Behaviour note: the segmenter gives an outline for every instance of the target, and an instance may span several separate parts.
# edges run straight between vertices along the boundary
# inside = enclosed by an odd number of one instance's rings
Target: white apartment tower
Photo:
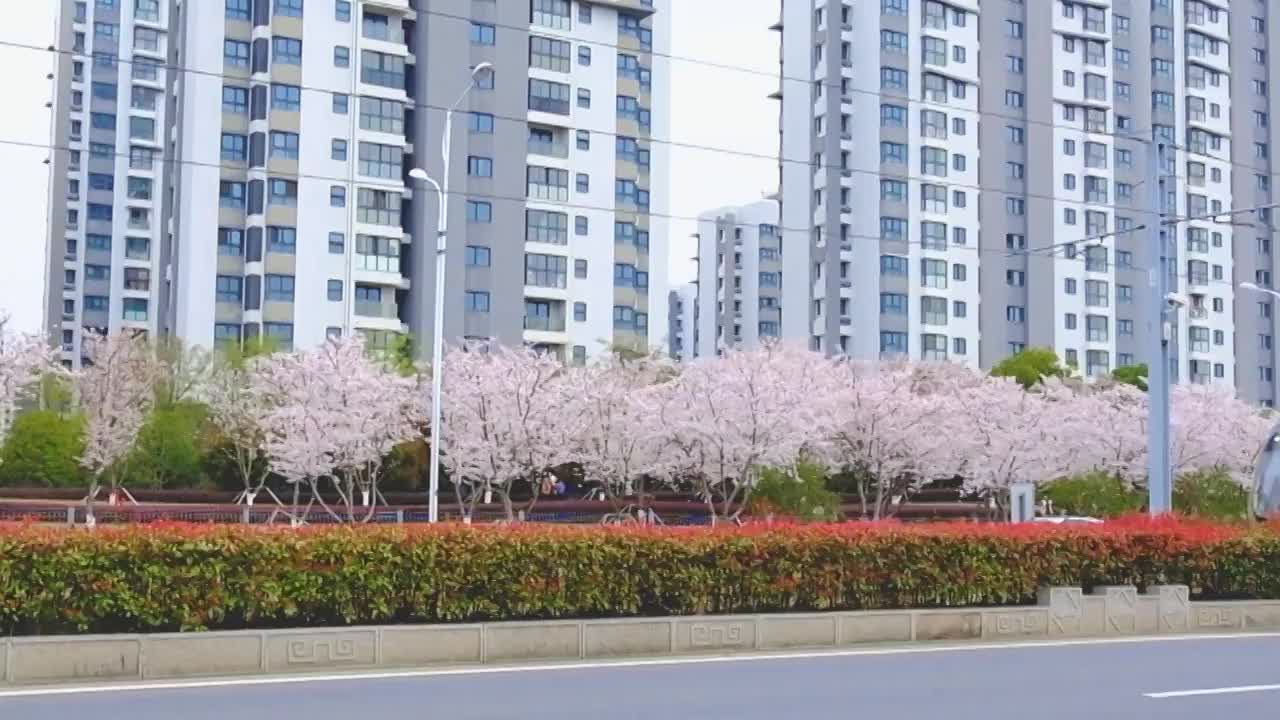
[[[83,328],[134,328],[207,346],[267,335],[284,347],[315,345],[328,336],[361,332],[376,347],[409,333],[419,354],[428,353],[433,328],[435,192],[407,177],[415,166],[442,180],[440,150],[445,113],[466,89],[478,64],[491,65],[457,109],[452,140],[444,337],[448,342],[477,337],[536,346],[578,363],[614,344],[646,348],[664,340],[647,318],[667,318],[666,229],[651,215],[666,206],[665,151],[652,141],[667,129],[666,0],[61,0],[54,142],[68,150],[54,154],[48,323],[70,363],[78,362]]]
[[[782,0],[781,164],[784,289],[783,336],[807,339],[815,349],[864,357],[901,353],[920,358],[947,358],[985,369],[1028,345],[1051,347],[1083,374],[1094,376],[1148,360],[1149,277],[1159,262],[1149,216],[1158,198],[1167,217],[1171,289],[1189,298],[1170,326],[1171,370],[1176,381],[1232,384],[1251,401],[1275,402],[1275,316],[1269,296],[1236,288],[1244,280],[1268,287],[1275,272],[1271,211],[1205,218],[1218,213],[1271,204],[1274,85],[1280,69],[1272,55],[1280,7],[1255,0]]]
[[[695,356],[714,356],[727,346],[754,350],[762,340],[781,337],[782,307],[782,238],[778,228],[778,202],[771,200],[765,200],[742,206],[719,208],[699,216],[697,237],[697,294]]]

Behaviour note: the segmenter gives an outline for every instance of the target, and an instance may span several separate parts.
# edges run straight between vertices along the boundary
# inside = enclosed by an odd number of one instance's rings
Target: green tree
[[[1058,357],[1054,350],[1046,348],[1027,348],[1005,359],[992,368],[991,372],[993,376],[1014,378],[1022,387],[1029,389],[1042,381],[1045,377],[1067,377],[1071,372],[1060,365]]]
[[[1131,385],[1136,387],[1145,392],[1148,388],[1147,382],[1148,374],[1148,367],[1146,363],[1136,365],[1122,366],[1113,371],[1112,376],[1115,381]]]
[[[134,448],[125,462],[125,484],[143,487],[192,487],[204,484],[205,451],[204,438],[207,410],[203,404],[183,402],[172,406],[155,409],[140,432]]]
[[[1217,521],[1238,521],[1244,519],[1248,512],[1248,491],[1223,471],[1205,471],[1186,474],[1178,477],[1174,485],[1173,504],[1175,511],[1182,514]]]
[[[1103,472],[1095,472],[1053,481],[1039,489],[1040,497],[1051,501],[1055,513],[1102,518],[1119,516],[1139,512],[1144,508],[1146,499],[1143,493],[1121,479]]]
[[[19,487],[43,487],[58,488],[81,487],[87,484],[87,477],[77,460],[83,450],[83,420],[77,416],[65,416],[53,410],[39,410],[21,413],[16,419],[0,454],[0,486]]]
[[[759,480],[752,493],[748,508],[751,514],[759,516],[771,513],[807,521],[828,522],[838,520],[840,513],[840,496],[826,488],[826,475],[821,467],[801,462],[794,477],[783,469],[767,468],[761,471]]]

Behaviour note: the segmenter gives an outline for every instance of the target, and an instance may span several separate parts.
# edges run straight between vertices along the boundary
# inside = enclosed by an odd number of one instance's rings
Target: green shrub
[[[54,411],[38,410],[20,413],[15,421],[0,453],[0,486],[65,488],[86,486],[88,478],[77,461],[83,450],[83,421],[77,416],[65,417]]]
[[[1198,472],[1180,476],[1174,485],[1173,504],[1175,511],[1185,515],[1218,521],[1240,521],[1248,516],[1248,491],[1224,472]]]
[[[205,406],[195,403],[179,403],[173,406],[154,409],[139,433],[134,448],[125,460],[125,471],[122,476],[125,485],[139,487],[186,488],[202,486],[205,481],[204,471],[205,456],[202,436],[208,411]]]
[[[1146,505],[1146,497],[1143,491],[1134,488],[1128,483],[1112,475],[1099,472],[1051,481],[1038,491],[1039,498],[1052,501],[1054,514],[1063,514],[1101,518],[1121,516],[1141,511]]]
[[[800,464],[794,477],[784,470],[773,468],[763,470],[759,481],[753,490],[748,508],[751,514],[757,516],[772,515],[788,517],[804,521],[831,522],[839,519],[841,498],[837,494],[826,489],[827,478],[823,468],[814,465]]]
[[[457,526],[307,529],[299,532],[245,527],[134,526],[86,532],[36,526],[0,526],[0,634],[152,631],[565,618],[1033,604],[1041,586],[1186,584],[1202,599],[1280,597],[1280,527],[1229,527],[1187,522],[1122,520],[1102,526],[1069,528],[1019,525],[847,525],[755,526],[733,530],[588,528],[529,526],[501,529]]]

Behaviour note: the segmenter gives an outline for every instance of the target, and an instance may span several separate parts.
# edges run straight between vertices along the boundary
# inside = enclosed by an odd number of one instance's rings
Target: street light
[[[1252,282],[1246,282],[1248,281],[1237,284],[1239,288],[1256,292],[1273,296],[1273,297],[1280,298],[1280,292],[1272,289],[1259,286]]]
[[[436,182],[424,169],[416,167],[410,170],[409,177],[431,185],[435,189],[438,199],[438,218],[436,236],[435,286],[432,355],[432,400],[429,481],[429,523],[438,522],[439,507],[438,498],[439,486],[441,407],[443,368],[443,342],[445,265],[447,244],[449,183],[450,177],[450,157],[453,114],[477,83],[482,74],[493,71],[492,63],[482,62],[473,68],[466,88],[446,111],[441,150],[443,169],[443,182]]]

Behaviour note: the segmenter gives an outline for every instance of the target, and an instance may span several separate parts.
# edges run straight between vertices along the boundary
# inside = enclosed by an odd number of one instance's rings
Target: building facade
[[[650,215],[665,202],[665,154],[651,140],[666,127],[666,0],[306,0],[64,0],[59,24],[62,58],[56,77],[55,142],[70,151],[56,154],[51,224],[49,326],[70,362],[78,362],[83,328],[137,328],[208,347],[266,335],[284,347],[316,345],[327,336],[360,332],[376,347],[408,334],[419,354],[429,353],[435,290],[436,192],[408,176],[415,166],[443,181],[440,147],[447,109],[456,106],[452,136],[444,338],[481,338],[532,345],[579,362],[615,344],[646,348],[664,340],[647,319],[667,316],[665,228]]]
[[[697,356],[698,283],[683,284],[675,287],[669,292],[668,341],[667,355],[671,358],[678,361],[690,360]]]
[[[711,210],[699,216],[697,240],[697,292],[695,316],[694,356],[714,356],[726,347],[753,349],[759,346],[761,340],[781,337],[782,307],[782,240],[778,227],[778,202],[771,200],[764,200],[752,204]]]
[[[1154,324],[1148,279],[1159,264],[1159,243],[1147,228],[1157,201],[1167,217],[1170,289],[1187,299],[1170,317],[1171,372],[1175,380],[1235,385],[1251,401],[1275,401],[1272,298],[1236,287],[1246,280],[1269,288],[1275,268],[1271,211],[1205,217],[1271,203],[1272,85],[1280,69],[1271,54],[1278,21],[1275,4],[1241,0],[1117,0],[1100,2],[936,0],[782,0],[781,131],[782,225],[785,238],[783,335],[808,340],[815,349],[864,357],[904,353],[917,358],[947,358],[986,369],[1025,346],[1050,346],[1083,374],[1095,376],[1147,360]]]

